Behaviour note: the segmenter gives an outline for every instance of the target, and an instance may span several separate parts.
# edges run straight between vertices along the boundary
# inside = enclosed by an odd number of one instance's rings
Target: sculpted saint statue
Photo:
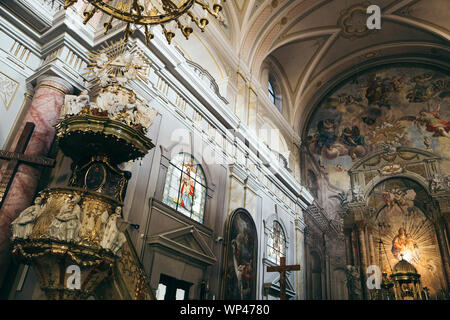
[[[137,111],[136,112],[135,118],[135,122],[142,125],[143,128],[148,129],[153,122],[157,114],[157,110],[153,109],[148,106],[146,102],[143,102],[138,100],[136,106]]]
[[[114,214],[110,216],[106,225],[104,234],[103,238],[100,243],[101,247],[107,250],[111,250],[113,254],[120,256],[121,254],[121,250],[123,245],[126,241],[126,237],[123,232],[127,228],[128,223],[124,221],[121,217],[121,213],[122,207],[117,207]]]
[[[346,271],[347,279],[347,284],[349,292],[350,299],[353,300],[361,300],[362,297],[360,273],[356,267],[351,265],[347,265]]]
[[[71,199],[67,199],[65,203],[61,208],[59,213],[55,217],[49,227],[49,236],[64,241],[74,241],[78,239],[78,232],[80,227],[81,213],[81,209],[78,204],[81,200],[80,196],[76,195]]]
[[[12,222],[12,239],[20,238],[27,239],[31,233],[35,223],[37,219],[40,215],[42,211],[41,202],[42,204],[42,197],[37,197],[34,202],[34,205],[31,206],[22,211],[18,217]]]

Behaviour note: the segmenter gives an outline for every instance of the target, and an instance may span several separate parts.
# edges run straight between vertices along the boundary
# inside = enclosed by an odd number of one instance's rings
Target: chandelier
[[[169,44],[175,35],[176,28],[180,29],[183,35],[188,39],[193,30],[191,26],[193,22],[203,33],[209,21],[208,14],[212,15],[216,19],[222,20],[219,14],[222,9],[221,0],[119,0],[85,0],[90,4],[83,12],[84,18],[83,23],[85,24],[93,17],[96,12],[101,11],[111,17],[108,21],[104,23],[104,33],[106,34],[112,27],[113,20],[116,19],[122,21],[126,24],[124,31],[125,40],[129,38],[136,28],[144,27],[144,32],[147,45],[154,36],[151,29],[156,25],[161,25],[164,34]],[[195,4],[202,8],[201,13],[198,17],[192,12]],[[79,0],[65,0],[65,10]],[[213,2],[210,9],[210,1]]]

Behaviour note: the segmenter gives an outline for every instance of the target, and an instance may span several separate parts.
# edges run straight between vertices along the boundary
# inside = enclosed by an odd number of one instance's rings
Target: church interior
[[[442,0],[11,0],[0,1],[0,299],[10,300],[450,300],[450,1]]]

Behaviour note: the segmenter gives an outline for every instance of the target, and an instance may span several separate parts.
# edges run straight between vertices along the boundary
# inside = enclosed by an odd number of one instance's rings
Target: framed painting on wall
[[[224,256],[223,300],[252,300],[256,299],[257,276],[257,258],[258,240],[256,228],[253,220],[249,212],[242,208],[238,208],[229,216],[226,228],[226,246]]]

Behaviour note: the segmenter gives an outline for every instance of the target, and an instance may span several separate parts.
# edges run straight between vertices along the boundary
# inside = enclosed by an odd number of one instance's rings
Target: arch
[[[434,221],[439,214],[439,208],[435,208],[432,204],[432,197],[426,189],[416,181],[408,178],[396,176],[384,180],[375,187],[369,196],[367,205],[377,209],[376,214],[371,217],[371,223],[379,227],[368,231],[368,239],[372,238],[374,242],[379,241],[379,245],[384,247],[378,255],[375,250],[372,262],[392,271],[392,267],[402,260],[406,260],[416,268],[421,276],[421,282],[423,286],[429,288],[430,296],[438,295],[443,285],[446,281],[445,260],[443,256],[442,243],[439,239],[439,230]],[[372,243],[373,248],[377,245]]]
[[[315,300],[323,300],[322,291],[322,262],[321,255],[316,251],[314,250],[310,252],[311,261],[310,262],[310,299]]]
[[[271,215],[265,220],[266,226],[267,229],[273,222],[273,221],[277,221],[281,226],[283,229],[284,230],[288,230],[286,226],[286,224],[283,218],[278,215],[280,214],[275,213]],[[285,232],[285,237],[286,235],[287,242],[289,242],[290,237],[288,233]]]
[[[270,71],[269,70],[268,79],[268,90],[269,98],[272,102],[278,109],[281,113],[283,106],[283,97],[281,88],[278,81],[277,77],[274,72]]]
[[[310,122],[314,115],[316,109],[328,95],[357,74],[361,74],[380,67],[398,64],[413,64],[427,68],[430,68],[449,72],[450,66],[447,62],[430,57],[425,58],[422,52],[429,51],[433,48],[440,50],[448,51],[448,48],[436,44],[423,42],[411,43],[400,42],[395,44],[390,44],[389,48],[384,45],[373,46],[357,52],[333,64],[315,76],[315,79],[320,79],[318,86],[310,86],[305,89],[300,100],[294,100],[295,106],[292,118],[295,131],[299,133],[303,141],[307,136]],[[365,54],[383,50],[389,50],[393,52],[381,58],[370,58],[363,62],[355,63],[355,59],[358,59]],[[407,50],[411,52],[409,55],[398,53],[399,50]],[[309,83],[315,83],[314,78]]]
[[[222,298],[233,300],[254,300],[257,296],[257,278],[258,256],[258,236],[256,226],[250,213],[245,208],[238,208],[229,215],[226,225],[226,238],[224,256],[224,263],[222,283]]]
[[[267,90],[268,83],[270,73],[274,78],[275,76],[279,91],[278,93],[281,98],[280,100],[281,104],[281,108],[278,109],[285,119],[289,122],[291,121],[292,100],[291,97],[292,93],[290,91],[289,85],[286,74],[278,61],[274,57],[270,56],[262,62],[258,77],[262,90]]]
[[[191,149],[192,149],[188,142],[180,142],[182,143],[176,142],[172,143],[172,144],[166,148],[160,144],[161,158],[161,163],[167,167],[172,157],[176,155],[177,153],[182,152],[190,153],[193,155],[196,160],[200,160],[199,163],[201,166],[206,180],[207,192],[209,199],[213,195],[215,190],[216,184],[213,183],[214,180],[211,171],[207,162],[204,158],[204,154],[195,151],[191,153]]]
[[[429,196],[430,194],[428,183],[423,177],[415,173],[411,172],[406,172],[404,173],[403,173],[391,176],[382,176],[380,175],[375,177],[366,184],[366,187],[364,191],[364,196],[367,201],[369,199],[368,198],[375,187],[376,187],[382,183],[387,180],[399,178],[400,179],[408,179],[413,181],[417,183],[426,191]]]

